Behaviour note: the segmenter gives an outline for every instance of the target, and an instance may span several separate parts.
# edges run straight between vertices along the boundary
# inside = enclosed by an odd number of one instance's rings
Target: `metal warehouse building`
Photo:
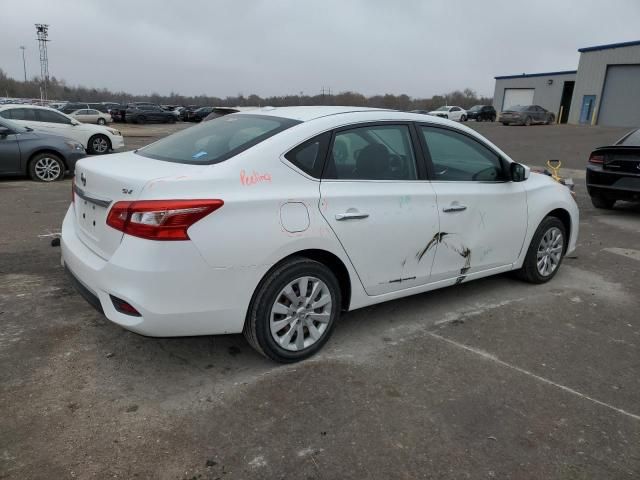
[[[494,107],[500,111],[517,104],[534,104],[539,105],[556,114],[562,123],[603,125],[614,126],[640,126],[640,41],[633,41],[582,48],[579,49],[580,57],[577,71],[552,72],[546,73],[514,75],[495,77]]]

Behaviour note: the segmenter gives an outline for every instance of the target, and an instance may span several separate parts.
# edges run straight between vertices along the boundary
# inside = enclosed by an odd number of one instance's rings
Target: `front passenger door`
[[[523,184],[510,181],[506,161],[502,161],[498,154],[472,136],[450,129],[431,126],[419,126],[420,136],[433,169],[432,184],[436,194],[440,220],[439,240],[432,273],[432,281],[451,279],[464,280],[467,275],[511,265],[518,257],[522,248],[527,227],[527,203]]]
[[[18,135],[7,129],[0,124],[0,173],[4,174],[13,173],[17,173],[21,171],[21,154],[19,146]]]
[[[368,295],[378,295],[428,283],[435,250],[429,246],[438,229],[438,215],[434,191],[426,176],[424,165],[417,161],[415,132],[411,124],[376,123],[358,127],[340,129],[334,135],[320,187],[321,200],[320,211],[340,242],[353,265]]]

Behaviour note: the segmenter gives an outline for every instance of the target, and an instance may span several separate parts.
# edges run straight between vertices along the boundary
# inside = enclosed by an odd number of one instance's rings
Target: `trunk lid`
[[[76,163],[74,183],[74,203],[76,230],[81,241],[90,249],[105,260],[109,259],[117,249],[123,237],[123,233],[110,227],[106,223],[108,211],[116,201],[132,201],[138,199],[144,188],[149,182],[163,178],[184,175],[186,171],[193,169],[201,170],[203,167],[168,162],[151,159],[129,152],[124,153],[85,158]]]
[[[621,146],[606,150],[600,153],[604,155],[603,169],[618,172],[635,174],[640,175],[640,147],[626,147]]]

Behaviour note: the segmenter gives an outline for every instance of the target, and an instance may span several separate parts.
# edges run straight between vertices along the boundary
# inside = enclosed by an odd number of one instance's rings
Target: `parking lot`
[[[168,339],[146,338],[124,330],[99,315],[73,290],[60,265],[60,249],[50,245],[69,204],[71,179],[46,185],[22,179],[0,179],[0,231],[0,433],[0,478],[324,479],[401,478],[465,479],[631,479],[640,477],[640,253],[640,205],[620,203],[613,212],[593,209],[584,185],[583,167],[592,148],[618,140],[628,129],[569,126],[504,127],[498,123],[468,123],[520,162],[541,167],[548,158],[561,159],[576,182],[581,215],[578,249],[550,283],[534,286],[500,275],[343,314],[330,343],[313,359],[287,366],[274,364],[252,351],[241,335]],[[128,149],[137,148],[186,125],[120,125]]]

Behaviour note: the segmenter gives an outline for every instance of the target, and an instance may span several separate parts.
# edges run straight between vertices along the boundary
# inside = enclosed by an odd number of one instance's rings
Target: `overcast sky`
[[[224,96],[256,93],[263,96],[294,93],[317,94],[324,85],[336,92],[351,90],[369,95],[387,93],[426,97],[468,87],[491,97],[496,75],[576,69],[579,47],[640,39],[640,0],[211,0],[168,1],[134,0],[21,0],[4,3],[0,17],[0,68],[14,78],[23,78],[20,45],[26,45],[27,76],[40,74],[34,23],[50,23],[49,74],[66,80],[69,84],[108,88],[140,94],[155,92]]]

